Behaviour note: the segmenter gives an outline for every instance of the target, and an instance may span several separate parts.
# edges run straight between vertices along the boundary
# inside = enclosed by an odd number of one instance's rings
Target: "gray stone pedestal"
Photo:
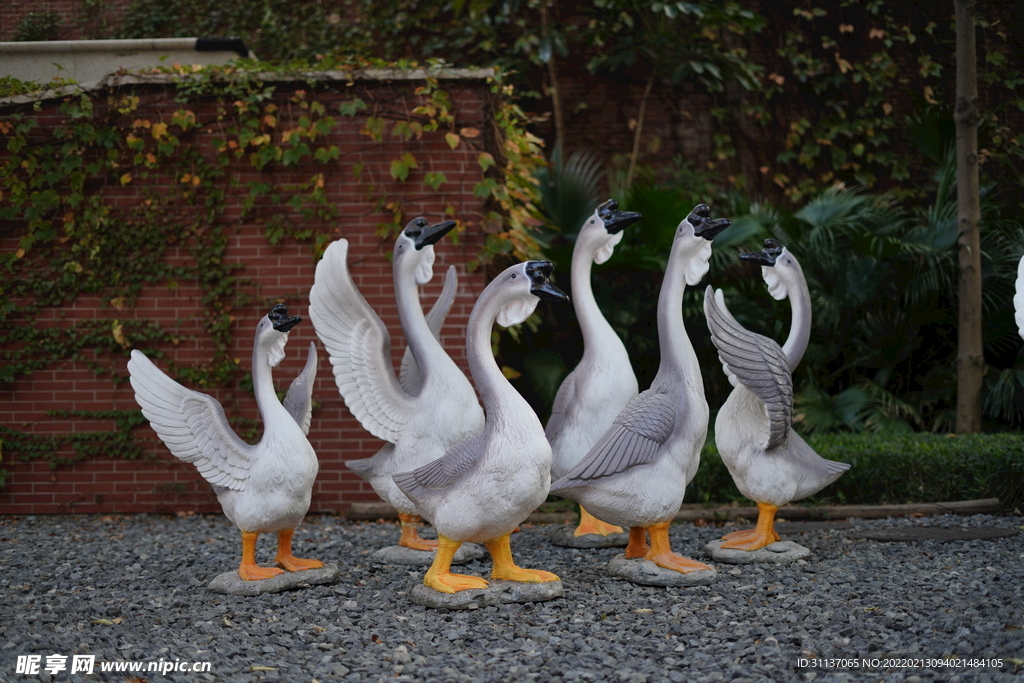
[[[717,580],[718,576],[717,571],[713,568],[684,573],[664,568],[659,566],[653,562],[642,558],[627,559],[624,554],[619,554],[608,563],[607,568],[609,574],[636,584],[658,586],[694,586],[711,584]]]
[[[724,549],[720,546],[725,542],[721,538],[705,545],[705,551],[714,561],[731,564],[768,563],[785,564],[809,557],[810,553],[809,549],[792,541],[778,541],[755,551],[749,551],[738,549]]]
[[[307,587],[314,585],[335,583],[340,575],[340,570],[337,564],[326,564],[321,568],[292,572],[287,571],[267,579],[248,581],[240,579],[236,570],[223,573],[214,578],[208,585],[209,590],[216,593],[241,596],[253,596]]]
[[[486,606],[513,603],[540,602],[562,597],[564,593],[561,580],[541,583],[528,583],[509,581],[489,580],[487,589],[472,589],[450,594],[439,592],[422,584],[418,585],[410,591],[410,600],[416,604],[437,609],[476,609]]]

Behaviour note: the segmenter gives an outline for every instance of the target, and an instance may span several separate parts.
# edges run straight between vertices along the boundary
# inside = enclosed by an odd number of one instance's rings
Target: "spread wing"
[[[563,380],[556,394],[549,419],[545,428],[545,435],[550,443],[561,431],[566,421],[569,407],[575,403],[577,390],[574,371]]]
[[[1019,334],[1024,338],[1024,256],[1018,264],[1018,273],[1015,288],[1015,295],[1013,300],[1015,313],[1015,320],[1018,327]]]
[[[318,335],[328,352],[337,386],[349,409],[367,431],[380,439],[394,443],[398,440],[412,413],[410,397],[400,387],[391,363],[390,337],[386,327],[355,286],[347,267],[348,240],[340,239],[330,245],[316,268],[314,285],[310,292],[309,314]]]
[[[131,385],[135,391],[135,398],[152,427],[174,456],[185,462],[192,463],[210,484],[240,491],[245,489],[255,449],[241,440],[230,427],[221,405],[210,396],[188,389],[167,376],[140,351],[133,350],[128,365]]]
[[[484,432],[477,432],[459,441],[441,457],[415,470],[396,474],[392,477],[396,485],[414,501],[432,491],[444,490],[450,487],[474,467],[483,451],[485,436]]]
[[[787,360],[780,346],[772,339],[746,330],[739,325],[728,311],[721,290],[715,293],[709,285],[706,291],[704,305],[708,326],[721,363],[733,387],[743,385],[763,402],[769,422],[769,437],[766,450],[776,447],[785,440],[793,420],[793,391],[791,371]]]
[[[616,418],[611,426],[576,467],[552,485],[550,492],[572,488],[591,481],[621,473],[633,467],[652,462],[660,449],[672,433],[675,424],[676,409],[668,395],[648,390],[633,398]]]
[[[429,312],[425,316],[428,327],[435,338],[440,342],[440,333],[446,318],[453,304],[457,289],[458,280],[456,271],[454,266],[449,266],[442,291]],[[399,383],[403,390],[411,396],[417,396],[421,390],[423,378],[410,347],[407,346],[402,359],[399,374]]]
[[[315,344],[311,341],[306,364],[301,372],[291,383],[282,404],[288,412],[295,420],[302,430],[304,434],[308,434],[311,421],[313,386],[318,366],[318,358]]]

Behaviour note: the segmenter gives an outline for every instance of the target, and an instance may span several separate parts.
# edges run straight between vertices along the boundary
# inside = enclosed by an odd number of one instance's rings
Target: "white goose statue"
[[[545,432],[552,449],[552,479],[556,480],[569,472],[589,451],[629,401],[638,394],[638,384],[624,345],[597,305],[591,285],[591,266],[607,261],[622,238],[624,229],[641,218],[640,213],[619,211],[615,200],[609,200],[596,209],[580,229],[573,251],[570,275],[572,300],[583,338],[584,352],[580,362],[559,387]],[[620,527],[607,524],[594,517],[581,506],[579,523],[574,533],[576,537],[592,534],[604,536],[623,532]]]
[[[684,287],[696,285],[707,272],[713,238],[731,224],[726,219],[710,219],[710,209],[701,203],[677,227],[658,302],[658,324],[661,358],[659,370],[650,388],[632,399],[578,466],[552,485],[550,492],[576,500],[603,521],[630,527],[626,558],[646,558],[661,567],[683,573],[710,569],[707,565],[679,556],[671,551],[668,526],[681,506],[685,488],[695,475],[706,436],[709,414],[699,364],[681,318]]]
[[[1018,265],[1018,273],[1015,285],[1015,293],[1013,301],[1015,312],[1015,321],[1017,325],[1020,336],[1024,339],[1024,257],[1022,257]]]
[[[510,533],[545,500],[550,482],[551,451],[540,422],[532,408],[509,383],[493,358],[490,333],[495,320],[504,327],[520,323],[531,315],[540,298],[565,301],[569,298],[547,280],[554,268],[548,261],[532,261],[515,265],[500,273],[482,292],[471,313],[467,329],[467,352],[470,368],[485,407],[486,421],[484,429],[456,443],[440,458],[414,470],[395,474],[393,480],[439,532],[439,548],[423,584],[445,594],[488,586],[486,579],[450,573],[451,560],[463,541],[483,542],[493,558],[492,579],[536,583],[559,580],[550,572],[520,568],[513,563],[509,540]]]
[[[708,325],[722,365],[734,388],[718,413],[715,426],[716,445],[740,492],[758,504],[759,514],[755,529],[733,532],[725,536],[721,548],[754,551],[781,539],[774,529],[774,517],[779,507],[817,492],[837,479],[850,465],[823,459],[792,429],[793,413],[792,369],[798,365],[807,347],[811,324],[810,296],[802,270],[796,258],[776,240],[768,239],[762,252],[740,255],[743,259],[759,263],[770,294],[777,300],[789,297],[792,304],[792,321],[789,336],[782,348],[772,339],[745,330],[727,310],[721,290],[706,289],[704,306]]]
[[[257,324],[252,364],[255,397],[265,432],[257,445],[246,444],[231,429],[221,404],[211,397],[182,386],[158,369],[140,350],[133,350],[127,366],[135,397],[156,433],[178,459],[194,464],[205,479],[212,485],[228,519],[241,529],[242,557],[237,573],[242,580],[260,580],[282,573],[282,569],[257,566],[255,556],[256,541],[260,533],[276,533],[279,542],[275,562],[285,570],[294,571],[323,567],[321,561],[294,557],[291,547],[293,532],[310,506],[311,490],[318,471],[317,456],[306,438],[311,420],[312,390],[317,367],[315,344],[310,343],[308,359],[302,372],[290,385],[283,404],[277,399],[271,369],[282,361],[289,330],[302,319],[288,316],[287,307],[279,303]]]
[[[371,484],[379,496],[398,510],[402,529],[399,545],[416,550],[433,551],[438,543],[418,536],[419,514],[413,502],[394,484],[391,474],[419,467],[443,455],[448,448],[464,436],[484,428],[484,416],[472,385],[441,345],[422,310],[417,287],[432,278],[433,245],[454,226],[453,220],[432,225],[417,217],[397,236],[393,253],[393,273],[398,315],[417,372],[404,383],[394,375],[388,330],[357,289],[346,266],[348,243],[343,238],[331,244],[315,271],[315,283],[310,292],[310,315],[317,333],[328,352],[337,386],[350,411],[370,433],[388,443],[369,459],[345,461],[347,466]]]

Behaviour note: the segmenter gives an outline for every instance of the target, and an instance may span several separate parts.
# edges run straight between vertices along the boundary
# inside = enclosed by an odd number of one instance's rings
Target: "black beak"
[[[643,216],[637,212],[621,212],[617,210],[618,205],[615,200],[610,199],[597,208],[598,214],[604,223],[606,230],[609,234],[616,234],[637,221]]]
[[[417,250],[421,250],[426,246],[435,244],[456,225],[455,221],[449,220],[433,225],[428,225],[426,220],[421,217],[415,219],[408,224],[404,231],[407,237],[413,240]]]
[[[688,215],[686,220],[690,223],[694,230],[694,234],[710,241],[732,224],[730,220],[724,219],[710,219],[710,209],[707,205],[702,203],[697,205]]]
[[[765,240],[763,249],[759,252],[739,254],[741,259],[754,262],[762,266],[773,267],[784,248],[782,244],[775,240],[770,238]]]
[[[289,317],[287,306],[281,303],[277,303],[272,309],[268,316],[275,330],[286,333],[301,321],[302,317]]]
[[[525,271],[531,282],[531,293],[540,298],[554,301],[569,302],[569,296],[550,283],[549,278],[554,269],[553,263],[549,261],[531,261],[526,264]]]

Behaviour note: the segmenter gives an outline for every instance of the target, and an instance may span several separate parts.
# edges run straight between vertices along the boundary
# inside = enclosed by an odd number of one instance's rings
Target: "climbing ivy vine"
[[[60,362],[78,361],[115,383],[126,379],[101,358],[183,341],[182,319],[171,325],[115,314],[131,308],[145,287],[197,284],[201,292],[202,332],[213,341],[214,356],[201,366],[166,364],[172,376],[195,387],[244,385],[247,379],[231,356],[234,312],[252,301],[251,286],[226,257],[231,230],[240,223],[261,223],[269,245],[292,239],[309,245],[312,259],[318,257],[332,239],[339,208],[329,197],[328,174],[349,173],[386,217],[377,227],[383,240],[404,226],[406,195],[445,195],[446,178],[429,157],[398,150],[389,164],[387,184],[361,162],[342,164],[344,154],[328,137],[343,118],[358,119],[367,146],[440,135],[450,148],[472,149],[484,179],[473,190],[489,207],[481,220],[487,239],[470,267],[486,264],[501,254],[523,260],[540,252],[532,233],[540,223],[533,172],[543,162],[538,139],[525,132],[523,115],[499,72],[490,81],[489,125],[457,128],[450,98],[438,79],[442,64],[386,64],[333,57],[301,70],[268,68],[266,64],[219,67],[171,67],[154,77],[157,81],[99,91],[75,91],[60,98],[58,122],[43,117],[42,106],[16,108],[0,120],[5,152],[0,152],[0,236],[16,239],[15,247],[0,254],[0,387]],[[425,76],[409,94],[367,103],[353,86],[357,68],[422,69]],[[87,444],[100,443],[106,456],[138,457],[138,446],[125,437],[142,414],[127,418],[104,413],[74,415],[116,421],[114,431],[70,437],[80,458],[98,452]],[[6,452],[59,465],[58,440],[35,436],[4,425],[0,434]],[[115,313],[61,327],[28,324],[46,310],[78,304],[96,306]],[[21,94],[30,86],[17,82],[0,95]],[[445,212],[458,220],[450,200]],[[281,87],[299,80],[304,87]]]

